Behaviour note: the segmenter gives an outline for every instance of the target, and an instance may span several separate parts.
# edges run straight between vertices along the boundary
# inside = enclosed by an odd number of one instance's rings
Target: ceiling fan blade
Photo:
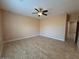
[[[40,8],[38,9],[41,11],[44,9]]]
[[[39,12],[39,10],[35,8],[35,10]]]
[[[37,12],[33,12],[32,14],[37,14]]]
[[[47,16],[48,15],[43,13],[43,15]]]
[[[48,10],[44,10],[43,12],[48,12]]]

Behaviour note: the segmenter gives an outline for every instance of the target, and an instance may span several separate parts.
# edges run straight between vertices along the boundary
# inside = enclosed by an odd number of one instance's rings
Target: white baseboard
[[[7,41],[3,41],[2,44],[14,41],[21,40],[22,40],[26,38],[30,38],[35,37],[40,35],[38,33],[37,35],[33,35],[28,37],[24,37],[12,39]]]
[[[45,35],[40,34],[40,36],[41,36],[53,39],[61,41],[65,41],[66,40],[60,39],[53,38]]]
[[[6,43],[19,40],[22,40],[26,38],[30,38],[38,36],[41,36],[53,39],[54,39],[56,38],[51,38],[51,37],[40,34],[36,34],[38,35],[34,35],[27,37],[22,37],[13,39],[6,41],[2,41],[1,40],[0,45]],[[65,40],[55,39],[58,40],[63,41]]]

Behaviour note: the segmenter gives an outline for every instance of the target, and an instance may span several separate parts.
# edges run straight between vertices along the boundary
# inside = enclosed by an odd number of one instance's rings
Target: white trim
[[[55,40],[64,41],[66,40],[60,39],[53,38],[42,34],[39,35],[45,37],[50,38]]]
[[[33,35],[28,37],[24,37],[12,39],[7,41],[2,41],[1,40],[0,45],[6,43],[15,41],[22,40],[28,38],[36,37],[37,36],[41,36],[53,39],[55,39],[41,34],[36,34],[38,35]],[[65,40],[56,39],[55,40],[63,41]]]
[[[24,37],[12,39],[7,41],[4,41],[0,44],[2,44],[15,41],[20,40],[22,40],[26,38],[30,38],[35,37],[40,35],[38,33],[37,35],[33,35],[28,37]]]

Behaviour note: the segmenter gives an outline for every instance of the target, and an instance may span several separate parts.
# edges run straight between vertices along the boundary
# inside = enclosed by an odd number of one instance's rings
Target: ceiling
[[[38,16],[31,13],[34,12],[34,8],[41,8],[46,9],[50,12],[48,12],[48,16],[56,15],[64,13],[70,13],[75,12],[79,10],[79,0],[0,0],[0,4],[1,8],[8,11],[17,13],[22,15],[27,16],[37,17]],[[41,17],[45,17],[47,16],[43,16]]]

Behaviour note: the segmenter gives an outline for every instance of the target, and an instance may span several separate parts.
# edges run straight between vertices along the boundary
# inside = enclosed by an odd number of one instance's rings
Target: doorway
[[[76,44],[79,43],[79,21],[77,22],[76,33],[75,42]]]
[[[76,21],[70,20],[72,21],[68,21],[68,25],[67,32],[67,41],[72,42],[77,42],[75,41],[76,35],[76,31],[77,21]]]

